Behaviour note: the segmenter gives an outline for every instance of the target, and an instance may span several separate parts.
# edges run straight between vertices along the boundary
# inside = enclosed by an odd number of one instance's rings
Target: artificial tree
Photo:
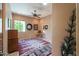
[[[76,36],[75,32],[76,34],[75,30],[76,32],[76,17],[75,10],[73,10],[72,16],[70,18],[68,24],[68,28],[64,30],[66,30],[68,34],[64,39],[64,41],[61,47],[61,52],[62,56],[71,56],[69,55],[74,56],[76,55],[76,37],[74,36]]]

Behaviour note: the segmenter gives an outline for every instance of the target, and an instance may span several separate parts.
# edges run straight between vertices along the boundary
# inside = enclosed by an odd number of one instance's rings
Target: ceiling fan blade
[[[42,15],[41,14],[37,14],[35,9],[32,13],[33,16],[39,18],[41,17],[38,17]]]

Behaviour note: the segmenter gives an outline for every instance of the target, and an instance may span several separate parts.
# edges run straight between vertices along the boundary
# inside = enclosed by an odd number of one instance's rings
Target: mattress
[[[19,40],[19,55],[22,56],[48,56],[52,55],[51,49],[52,51],[52,44],[51,46],[50,42],[48,42],[40,38],[32,38],[30,39],[25,39]]]

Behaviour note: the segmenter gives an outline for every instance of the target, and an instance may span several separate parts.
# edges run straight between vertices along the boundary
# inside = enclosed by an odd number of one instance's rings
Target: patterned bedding
[[[50,56],[52,54],[51,49],[52,51],[52,47],[50,43],[40,38],[34,38],[30,39],[24,39],[19,41],[19,55],[22,56]]]

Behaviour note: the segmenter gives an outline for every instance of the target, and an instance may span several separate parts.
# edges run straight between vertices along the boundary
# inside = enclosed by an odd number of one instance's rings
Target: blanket
[[[51,46],[50,42],[48,42],[42,39],[38,38],[32,38],[30,39],[24,39],[19,41],[19,55],[22,56],[49,56],[53,53],[51,51],[52,49],[52,44]]]

